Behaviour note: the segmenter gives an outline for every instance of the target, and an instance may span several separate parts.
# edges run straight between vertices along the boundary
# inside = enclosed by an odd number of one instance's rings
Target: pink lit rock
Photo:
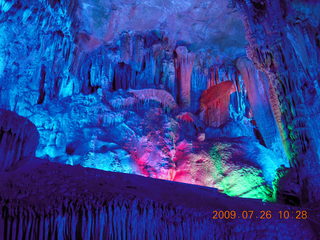
[[[188,112],[183,112],[179,114],[176,118],[179,120],[190,123],[194,123],[195,121],[195,117],[192,113]]]
[[[131,141],[127,148],[136,164],[142,175],[150,177],[169,180],[173,180],[175,176],[175,165],[173,161],[174,155],[175,157],[176,148],[175,144],[178,137],[177,131],[178,127],[178,123],[173,119],[163,115],[163,110],[159,108],[155,108],[148,111],[145,115],[144,119],[139,123],[139,127],[143,130],[142,136],[137,137],[136,141]]]

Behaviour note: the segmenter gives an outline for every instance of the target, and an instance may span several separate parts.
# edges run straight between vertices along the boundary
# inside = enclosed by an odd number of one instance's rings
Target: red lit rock
[[[219,127],[228,120],[229,116],[229,110],[228,110],[230,99],[230,94],[236,91],[234,84],[230,81],[226,81],[212,87],[202,93],[201,100],[200,99],[201,105],[201,111],[202,109],[201,117],[203,121],[207,124],[214,127]]]

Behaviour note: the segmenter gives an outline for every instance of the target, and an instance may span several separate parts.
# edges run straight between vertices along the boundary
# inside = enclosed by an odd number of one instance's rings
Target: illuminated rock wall
[[[187,24],[178,17],[186,11],[194,16],[202,15],[194,13],[193,4],[201,11],[229,11],[223,2],[216,3],[223,8],[206,9],[204,5],[199,6],[190,0],[190,7],[172,10],[177,26],[159,27],[156,23],[154,27],[139,28],[120,21],[119,17],[123,16],[125,9],[119,5],[104,10],[106,14],[110,10],[113,14],[91,16],[92,11],[97,13],[93,2],[62,1],[58,2],[37,1],[12,3],[5,1],[2,5],[1,20],[8,23],[2,26],[1,45],[1,73],[0,104],[2,108],[14,111],[20,115],[29,119],[35,124],[40,134],[39,144],[36,153],[37,157],[68,164],[136,174],[163,179],[191,182],[218,187],[228,193],[241,196],[235,190],[229,191],[229,184],[217,184],[222,180],[215,172],[218,154],[208,154],[215,145],[220,145],[220,140],[229,141],[229,149],[224,150],[229,159],[223,158],[227,165],[234,159],[244,158],[249,161],[255,175],[259,176],[261,169],[264,178],[255,182],[258,188],[267,181],[266,194],[256,194],[252,185],[248,185],[248,196],[268,198],[275,172],[270,175],[266,166],[261,166],[262,158],[273,170],[283,164],[288,167],[270,109],[269,97],[274,96],[265,83],[265,77],[255,69],[250,60],[244,60],[244,43],[240,26],[236,35],[232,30],[240,21],[237,14],[219,15],[220,20],[226,18],[225,24],[231,25],[228,33],[221,29],[220,33],[214,31],[221,28],[220,21],[212,21],[211,33],[206,27],[211,18],[209,13],[204,14],[203,21],[195,32],[204,36],[190,34],[190,39],[184,33],[180,36],[172,36],[173,30],[178,31]],[[118,23],[123,32],[114,31],[107,36],[95,30],[93,22],[98,25],[97,20]],[[181,164],[177,146],[191,146],[189,162],[193,167]],[[233,155],[234,138],[247,138],[251,145],[240,150],[241,154]],[[209,165],[211,170],[202,179],[200,172]],[[237,171],[245,163],[238,161],[231,171]],[[169,22],[167,9],[163,9],[164,19]],[[233,179],[241,178],[249,180],[239,173]],[[203,145],[203,152],[196,151]],[[252,157],[257,150],[259,157]],[[152,17],[148,12],[145,17]]]
[[[265,72],[268,77],[272,94],[272,104],[274,112],[290,164],[292,173],[290,180],[301,190],[290,193],[290,197],[296,197],[297,203],[306,203],[320,200],[319,183],[319,166],[320,162],[319,145],[320,128],[319,123],[320,112],[319,103],[320,50],[319,43],[319,26],[320,22],[319,15],[315,13],[320,9],[320,5],[315,1],[252,1],[248,2],[236,1],[244,16],[244,22],[249,43],[248,54],[259,69]]]

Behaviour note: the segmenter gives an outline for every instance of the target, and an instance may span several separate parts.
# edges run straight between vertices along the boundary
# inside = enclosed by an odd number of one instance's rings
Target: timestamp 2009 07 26
[[[212,212],[212,219],[216,220],[229,219],[233,220],[234,219],[259,219],[263,220],[274,219],[274,218],[279,219],[291,219],[304,220],[308,219],[308,211],[304,210],[280,210],[276,211],[266,210],[244,210],[240,211],[232,210],[216,210]]]

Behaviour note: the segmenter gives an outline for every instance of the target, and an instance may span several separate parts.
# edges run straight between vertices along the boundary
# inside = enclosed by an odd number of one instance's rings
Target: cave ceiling
[[[108,43],[117,38],[120,33],[127,31],[137,31],[156,30],[164,32],[174,44],[178,42],[187,44],[191,50],[208,49],[215,54],[222,54],[233,58],[239,55],[245,54],[245,49],[246,42],[244,28],[239,13],[233,8],[228,7],[228,1],[224,0],[206,0],[202,1],[196,0],[185,0],[181,1],[171,0],[113,0],[109,1],[95,0],[81,0],[78,14],[80,15],[82,31],[94,36],[100,43]]]

